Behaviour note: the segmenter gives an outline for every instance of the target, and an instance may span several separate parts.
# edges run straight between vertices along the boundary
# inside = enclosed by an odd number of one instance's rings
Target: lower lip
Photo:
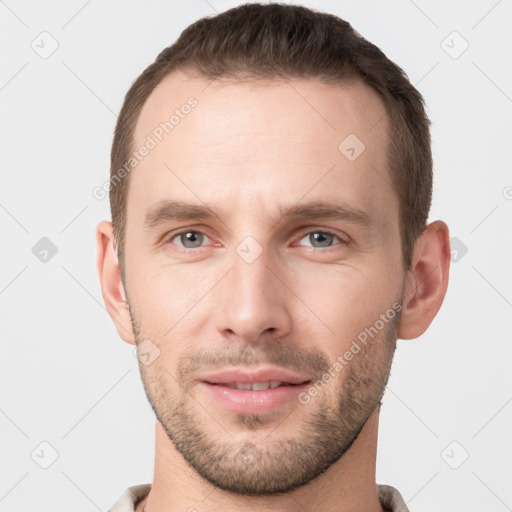
[[[207,382],[200,382],[199,385],[224,408],[237,413],[250,414],[263,414],[272,412],[292,401],[298,401],[298,395],[308,387],[309,383],[281,386],[272,389],[252,391],[253,390],[241,390],[217,384],[211,384]]]

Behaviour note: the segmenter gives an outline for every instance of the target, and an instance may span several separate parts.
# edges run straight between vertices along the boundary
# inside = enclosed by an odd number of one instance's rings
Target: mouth
[[[274,381],[269,381],[265,382],[252,382],[244,383],[240,382],[218,383],[210,383],[208,384],[224,386],[232,389],[245,390],[257,391],[261,391],[269,389],[274,389],[283,386],[295,386],[301,384],[293,384],[288,382]]]
[[[263,414],[272,412],[298,401],[296,396],[312,382],[311,376],[298,374],[280,368],[266,368],[251,371],[239,369],[232,369],[208,375],[199,380],[199,387],[205,391],[210,399],[212,398],[216,404],[229,411],[246,414]]]

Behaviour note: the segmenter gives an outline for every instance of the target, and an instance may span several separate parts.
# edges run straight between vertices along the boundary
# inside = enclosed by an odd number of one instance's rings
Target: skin
[[[450,257],[448,228],[441,220],[430,223],[416,242],[410,270],[402,267],[397,195],[391,186],[385,156],[389,126],[385,108],[377,94],[361,82],[342,88],[307,79],[261,83],[206,79],[176,71],[165,79],[149,97],[137,122],[134,147],[139,147],[156,126],[194,95],[199,104],[131,171],[126,232],[126,279],[123,283],[114,244],[111,222],[103,221],[97,227],[97,262],[104,301],[122,339],[133,345],[149,339],[161,352],[151,365],[139,364],[146,392],[157,415],[154,479],[151,492],[141,505],[147,512],[182,510],[318,510],[382,510],[377,495],[375,471],[380,393],[388,376],[396,339],[415,339],[427,329],[440,308],[447,289]],[[398,300],[403,306],[395,326],[391,322],[306,406],[295,401],[268,415],[243,418],[214,402],[194,385],[201,368],[184,375],[179,371],[190,356],[218,351],[239,354],[242,346],[259,363],[270,353],[269,339],[306,356],[319,352],[329,363],[348,350],[352,340]],[[345,420],[362,427],[349,449],[323,472],[290,492],[267,496],[243,496],[214,485],[189,466],[168,435],[175,416],[192,423],[210,444],[227,447],[255,446],[249,456],[261,458],[262,467],[273,469],[273,453],[290,440],[304,441],[304,428],[323,411],[328,411],[334,426]],[[314,200],[339,202],[367,213],[372,222],[369,228],[341,219],[280,220],[279,209]],[[144,229],[144,216],[157,202],[167,198],[212,206],[218,215],[212,219],[171,220],[153,229]],[[355,161],[349,161],[337,148],[348,134],[356,134],[367,148]],[[262,253],[249,264],[235,249],[249,235],[260,245]],[[201,248],[187,248],[176,232],[184,228],[205,233]],[[352,391],[361,406],[333,413],[357,377],[364,383]],[[310,233],[334,232],[327,246],[314,246]]]

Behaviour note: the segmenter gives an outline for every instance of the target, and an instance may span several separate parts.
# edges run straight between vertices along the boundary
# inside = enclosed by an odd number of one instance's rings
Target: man
[[[379,411],[397,340],[416,338],[427,329],[441,306],[447,288],[450,252],[448,227],[441,220],[426,225],[433,190],[429,126],[422,99],[401,69],[339,18],[297,6],[247,4],[194,23],[146,69],[129,90],[120,114],[113,142],[110,193],[113,223],[102,221],[97,228],[98,267],[104,301],[122,339],[137,346],[142,382],[157,419],[154,483],[129,487],[111,511],[246,510],[407,511],[398,489],[374,482]]]

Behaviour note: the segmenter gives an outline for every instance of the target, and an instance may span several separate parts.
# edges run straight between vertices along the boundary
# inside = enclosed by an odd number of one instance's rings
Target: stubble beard
[[[357,439],[372,412],[379,407],[388,380],[396,343],[400,314],[397,314],[378,334],[366,344],[340,372],[337,379],[326,386],[309,404],[296,404],[307,409],[298,435],[283,437],[268,443],[248,441],[246,434],[241,441],[231,434],[234,423],[241,434],[275,426],[269,433],[275,440],[279,431],[284,431],[280,423],[286,420],[277,413],[264,415],[234,414],[228,429],[223,427],[223,420],[216,419],[214,410],[206,412],[193,395],[189,378],[201,357],[193,358],[194,363],[188,364],[189,357],[178,363],[178,385],[170,372],[156,362],[147,367],[139,363],[144,389],[154,413],[177,450],[194,470],[211,484],[232,494],[250,496],[267,496],[288,493],[306,484],[324,472],[343,457]],[[272,354],[271,362],[289,360],[289,347],[280,343],[272,342],[258,347],[258,356],[252,357],[253,351],[245,347],[230,355],[226,362],[243,364],[255,360],[262,362],[261,353]],[[304,355],[304,361],[311,361],[319,378],[332,366],[328,359],[318,353]],[[216,430],[226,431],[223,440],[214,439],[208,423],[217,422]],[[138,345],[142,338],[131,307],[132,324]]]

